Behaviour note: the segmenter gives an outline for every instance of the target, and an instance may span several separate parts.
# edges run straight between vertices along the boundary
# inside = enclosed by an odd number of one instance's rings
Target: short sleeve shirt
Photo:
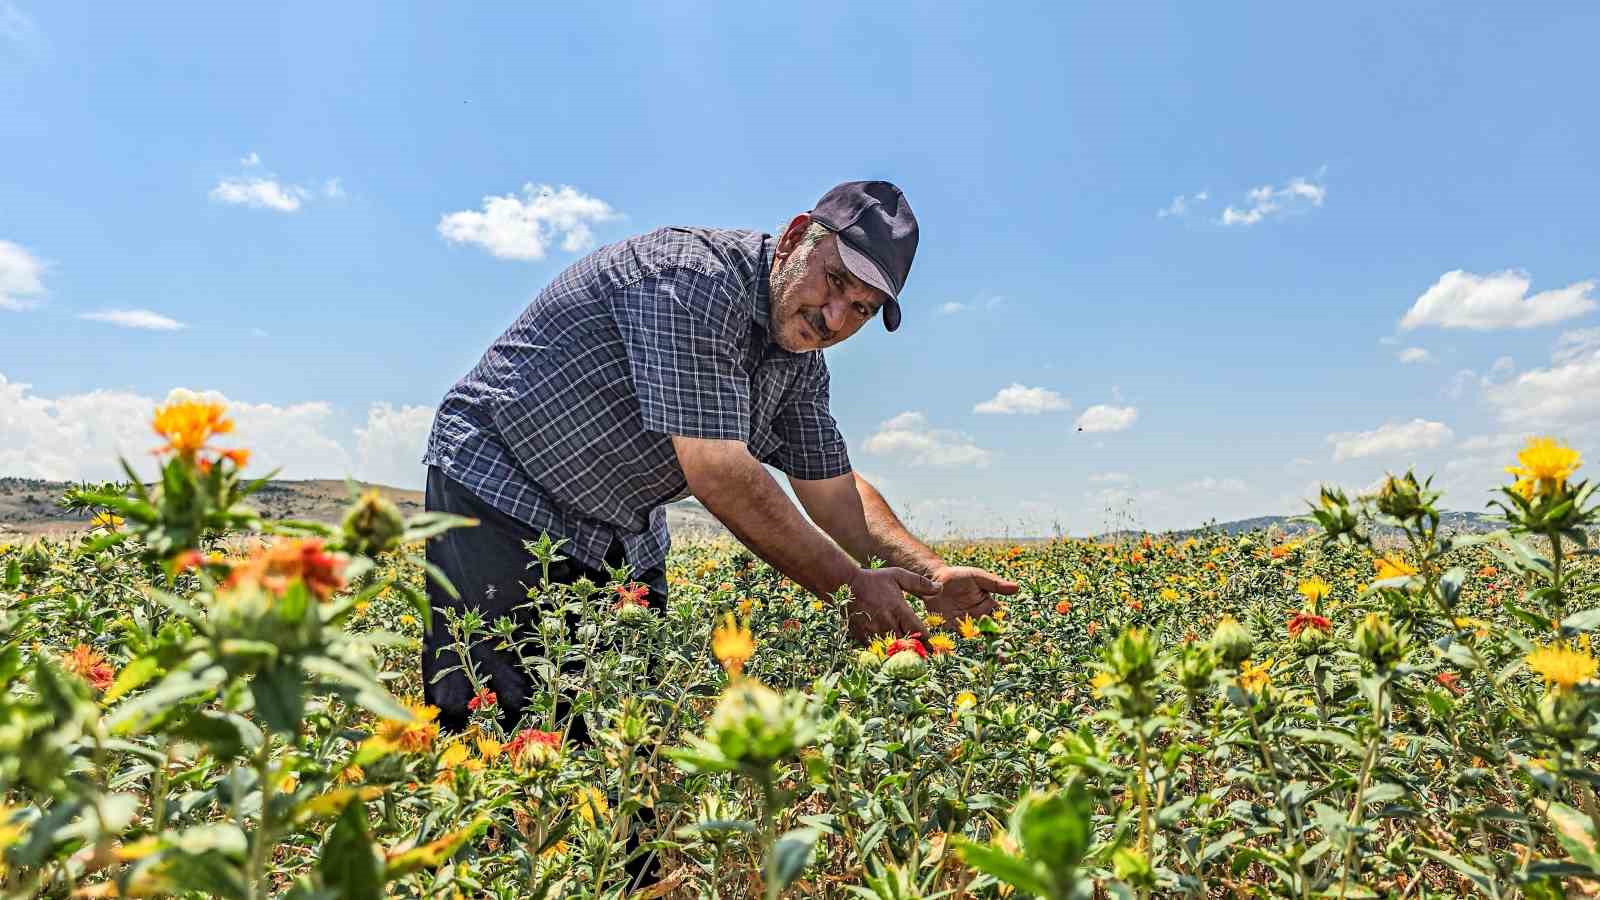
[[[586,565],[599,569],[613,538],[620,539],[635,571],[661,566],[670,543],[664,505],[689,494],[670,436],[741,440],[756,458],[800,479],[825,479],[851,471],[845,444],[829,411],[829,374],[821,351],[792,353],[773,343],[768,326],[772,237],[752,231],[671,226],[603,247],[565,269],[490,346],[478,364],[447,392],[436,414],[423,459],[496,508],[538,530],[569,541],[564,551]]]

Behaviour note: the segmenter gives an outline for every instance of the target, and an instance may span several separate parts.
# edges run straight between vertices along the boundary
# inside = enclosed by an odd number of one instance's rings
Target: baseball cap
[[[917,221],[901,189],[888,181],[853,181],[839,184],[823,195],[809,215],[837,236],[838,249],[843,262],[853,275],[889,296],[882,310],[886,330],[894,332],[902,322],[899,296],[911,266],[918,241]]]

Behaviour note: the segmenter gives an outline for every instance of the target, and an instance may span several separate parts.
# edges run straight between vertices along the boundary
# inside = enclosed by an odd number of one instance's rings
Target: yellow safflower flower
[[[1319,576],[1314,576],[1299,585],[1298,592],[1312,602],[1316,602],[1328,596],[1331,591],[1331,585]]]
[[[1418,574],[1418,570],[1403,558],[1395,553],[1378,558],[1375,562],[1377,574],[1375,579],[1380,581],[1392,578],[1407,577]]]
[[[724,668],[731,676],[741,673],[746,662],[753,656],[755,645],[751,632],[744,624],[737,621],[732,613],[728,613],[722,625],[714,629],[712,640],[713,653]]]
[[[226,417],[226,409],[223,403],[205,401],[192,397],[181,397],[158,408],[152,420],[152,428],[169,443],[163,448],[190,455],[203,448],[212,436],[232,432],[234,422]]]
[[[1242,665],[1239,680],[1240,687],[1252,693],[1258,693],[1272,683],[1269,671],[1275,661],[1270,658],[1258,665],[1247,659]]]
[[[963,638],[972,639],[978,637],[980,633],[976,624],[970,616],[966,616],[959,623],[959,632]]]
[[[1507,467],[1506,471],[1518,478],[1514,488],[1526,498],[1531,499],[1533,495],[1548,496],[1564,490],[1567,480],[1582,464],[1581,454],[1551,437],[1532,437],[1517,455],[1518,466]]]
[[[1529,668],[1543,678],[1547,687],[1560,691],[1570,690],[1581,682],[1592,680],[1600,669],[1600,662],[1587,652],[1572,649],[1562,644],[1542,645],[1526,656],[1526,662]]]

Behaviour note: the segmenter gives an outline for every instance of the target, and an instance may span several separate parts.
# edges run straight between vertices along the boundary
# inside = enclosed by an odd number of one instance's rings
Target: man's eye
[[[836,274],[829,273],[828,277],[830,285],[836,290],[842,290],[842,281]]]
[[[857,303],[855,307],[857,313],[864,318],[870,317],[871,313],[871,310],[863,304]]]

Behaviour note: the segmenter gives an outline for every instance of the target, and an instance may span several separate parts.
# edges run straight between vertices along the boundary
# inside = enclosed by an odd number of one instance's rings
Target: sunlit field
[[[562,555],[559,543],[530,546],[527,586],[542,622],[535,635],[470,616],[448,621],[459,645],[501,641],[520,648],[540,690],[526,721],[502,728],[493,687],[473,672],[475,717],[467,734],[444,734],[418,697],[425,538],[467,521],[401,514],[377,495],[355,497],[342,523],[265,522],[251,509],[248,448],[231,448],[225,408],[180,397],[157,412],[161,471],[140,459],[121,486],[72,492],[67,501],[97,518],[89,535],[1,547],[0,845],[8,896],[447,897],[621,896],[637,858],[655,853],[661,880],[643,896],[814,897],[1042,896],[1559,897],[1600,892],[1597,664],[1589,642],[1600,612],[1589,534],[1598,513],[1577,452],[1552,439],[1529,442],[1493,496],[1447,498],[1451,509],[1485,508],[1505,517],[1497,533],[1454,536],[1437,529],[1442,500],[1420,474],[1395,473],[1375,495],[1306,497],[1307,535],[1202,535],[941,548],[951,561],[988,568],[1024,586],[991,618],[927,622],[929,633],[853,647],[833,603],[810,596],[732,543],[679,546],[669,561],[670,609],[652,614],[625,571],[606,584],[543,585],[542,566]],[[571,695],[595,742],[569,741],[553,701]]]

